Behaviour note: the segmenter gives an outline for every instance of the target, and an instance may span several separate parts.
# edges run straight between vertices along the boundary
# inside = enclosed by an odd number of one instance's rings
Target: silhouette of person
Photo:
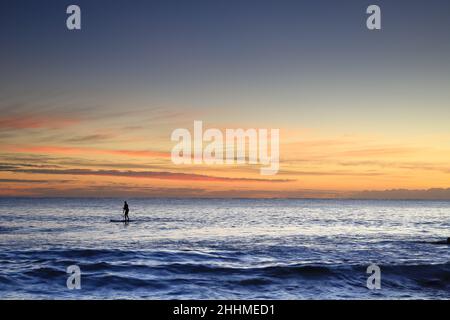
[[[125,221],[129,221],[129,215],[128,217],[129,209],[128,205],[126,201],[124,201],[124,205],[123,209],[124,215],[124,219]]]

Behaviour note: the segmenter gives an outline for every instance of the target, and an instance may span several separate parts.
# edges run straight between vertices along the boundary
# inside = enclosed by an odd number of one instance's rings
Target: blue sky
[[[355,144],[338,150],[343,154],[355,156],[355,149],[383,150],[376,168],[364,166],[365,174],[380,173],[384,180],[354,178],[348,185],[342,180],[303,179],[304,167],[287,168],[310,189],[366,189],[388,187],[416,188],[445,187],[448,158],[448,120],[450,116],[450,2],[443,0],[388,1],[332,0],[304,1],[236,1],[172,1],[83,1],[39,1],[7,0],[0,3],[0,71],[0,144],[12,153],[30,151],[30,144],[47,151],[84,152],[88,158],[88,149],[80,148],[80,141],[90,141],[90,148],[146,150],[165,153],[170,147],[168,137],[174,128],[191,126],[194,120],[202,120],[210,126],[282,128],[284,157],[302,158],[318,171],[331,172],[348,159],[338,159],[333,143],[327,143],[321,154],[289,145],[309,141],[336,141],[337,146],[351,138]],[[66,30],[66,6],[77,3],[82,9],[82,31]],[[382,31],[369,31],[366,27],[366,7],[371,4],[380,5],[382,12]],[[391,156],[386,150],[406,151],[402,147],[415,152]],[[421,173],[401,172],[406,168],[421,168]],[[437,175],[423,181],[432,166]],[[354,166],[348,175],[361,174],[361,168]],[[315,163],[334,156],[333,163]],[[227,168],[213,174],[228,175]],[[394,174],[387,171],[391,166],[398,167]],[[374,152],[363,152],[368,161]],[[105,151],[95,150],[96,157]],[[167,166],[164,170],[180,170]],[[134,159],[120,159],[124,163]]]

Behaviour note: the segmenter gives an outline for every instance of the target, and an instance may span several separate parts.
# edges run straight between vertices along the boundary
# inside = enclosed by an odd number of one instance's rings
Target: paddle
[[[126,222],[125,218],[125,214],[123,212],[120,216],[120,219],[116,220],[114,219],[110,219],[110,222]]]

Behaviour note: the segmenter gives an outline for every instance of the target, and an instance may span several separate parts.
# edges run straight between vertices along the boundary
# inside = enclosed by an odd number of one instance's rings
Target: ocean
[[[74,199],[0,198],[0,299],[7,299],[450,299],[450,246],[430,243],[450,237],[450,202],[430,201],[298,200],[281,199],[267,200],[235,199],[129,199],[131,224],[110,223],[110,219],[120,219],[123,203],[120,199]],[[369,290],[366,285],[368,276],[367,267],[375,263],[380,269],[380,289]],[[66,284],[68,277],[67,268],[72,265],[79,266],[81,288],[70,290]]]

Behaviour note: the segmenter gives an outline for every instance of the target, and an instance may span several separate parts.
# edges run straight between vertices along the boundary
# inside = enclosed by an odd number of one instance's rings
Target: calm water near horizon
[[[186,199],[130,199],[130,218],[136,221],[129,224],[109,223],[109,219],[120,219],[123,202],[119,199],[62,199],[0,198],[0,298],[63,299],[93,298],[162,299],[334,299],[401,298],[450,299],[450,246],[428,243],[450,237],[450,202],[440,201],[316,200]],[[373,262],[381,267],[381,289],[373,291],[366,288],[366,269]],[[66,267],[77,264],[81,269],[81,290],[68,290]]]

